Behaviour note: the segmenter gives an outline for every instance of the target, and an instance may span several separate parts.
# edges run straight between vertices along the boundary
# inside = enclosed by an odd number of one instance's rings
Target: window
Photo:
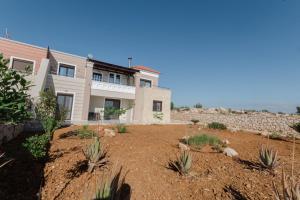
[[[161,112],[162,110],[162,101],[158,101],[154,100],[153,103],[153,111],[157,112]]]
[[[61,62],[59,65],[59,69],[58,74],[62,76],[73,77],[74,77],[75,73],[75,66],[63,64]]]
[[[73,104],[73,95],[71,94],[57,94],[57,98],[58,108],[61,109],[66,109],[66,119],[69,120],[71,119],[72,108]]]
[[[96,81],[100,81],[98,82],[102,81],[102,74],[100,73],[93,73],[93,75],[92,80]]]
[[[114,74],[110,73],[109,76],[109,83],[114,83]]]
[[[11,67],[16,70],[22,72],[31,73],[33,72],[34,62],[34,61],[25,60],[16,58],[12,58],[12,60]]]
[[[118,84],[122,83],[121,82],[121,78],[119,74],[117,74],[116,77],[115,83]]]
[[[112,83],[121,84],[121,75],[119,74],[110,73],[109,76],[109,83]]]
[[[151,87],[151,81],[150,80],[140,79],[140,87],[144,87],[149,88]]]

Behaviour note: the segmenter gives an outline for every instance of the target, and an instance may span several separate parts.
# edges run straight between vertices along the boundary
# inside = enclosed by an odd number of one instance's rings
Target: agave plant
[[[277,157],[278,152],[268,148],[265,148],[262,146],[259,152],[259,159],[261,164],[264,168],[272,170],[276,168],[278,165],[278,155]]]
[[[281,182],[283,190],[282,191],[282,196],[280,193],[274,182],[273,183],[273,190],[275,194],[275,199],[278,200],[300,200],[300,182],[299,182],[295,184],[294,185],[293,181],[289,181],[284,172],[284,170],[282,170],[282,180]]]
[[[113,177],[112,174],[107,178],[102,178],[101,184],[99,186],[96,191],[94,200],[114,200],[129,199],[131,194],[131,193],[130,189],[127,194],[123,195],[122,199],[121,197],[121,193],[124,192],[121,190],[124,185],[125,181],[125,176],[121,177],[122,166],[119,171]],[[126,196],[128,197],[123,197]]]
[[[182,175],[188,175],[192,164],[192,158],[191,154],[187,151],[183,151],[179,157],[176,158],[178,159],[171,161],[169,161],[169,168],[180,173]]]
[[[98,137],[95,137],[94,141],[90,146],[89,145],[85,151],[83,151],[83,152],[85,156],[88,161],[88,172],[92,172],[93,171],[95,167],[99,167],[103,166],[108,162],[106,157],[107,153],[107,152],[102,146]]]

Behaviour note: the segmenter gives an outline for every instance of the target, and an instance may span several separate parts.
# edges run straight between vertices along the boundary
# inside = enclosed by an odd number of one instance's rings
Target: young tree
[[[170,106],[171,110],[174,110],[175,106],[173,101],[172,101]]]
[[[25,79],[26,74],[20,73],[13,69],[7,67],[7,63],[8,65],[8,60],[4,59],[2,54],[0,54],[0,123],[21,123],[31,117],[30,104],[30,97],[27,93],[31,86],[31,82]]]

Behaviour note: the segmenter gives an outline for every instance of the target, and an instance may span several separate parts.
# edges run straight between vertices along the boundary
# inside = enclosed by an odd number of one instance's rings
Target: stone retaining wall
[[[236,130],[246,130],[258,132],[266,132],[271,133],[275,132],[280,133],[283,135],[293,134],[296,133],[299,137],[300,134],[293,130],[290,125],[300,122],[300,116],[294,115],[267,113],[258,112],[238,114],[230,113],[204,113],[203,111],[199,112],[196,110],[192,110],[188,111],[173,111],[171,114],[171,119],[174,121],[190,122],[191,119],[197,119],[201,122],[198,123],[205,125],[212,122],[219,122],[225,124],[229,129]]]

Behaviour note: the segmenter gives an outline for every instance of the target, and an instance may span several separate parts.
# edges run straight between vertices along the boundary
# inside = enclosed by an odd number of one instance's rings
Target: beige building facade
[[[160,73],[150,68],[142,66],[126,67],[104,62],[90,58],[75,55],[36,46],[8,39],[0,38],[0,51],[6,59],[9,59],[9,67],[23,72],[25,67],[30,66],[30,71],[28,78],[35,85],[31,89],[30,94],[35,102],[38,100],[39,92],[47,88],[53,88],[57,97],[58,105],[68,109],[68,119],[73,123],[83,123],[90,121],[114,122],[116,120],[125,123],[137,123],[141,124],[158,123],[170,123],[170,113],[171,91],[168,89],[158,87]],[[112,108],[117,109],[123,109],[127,111],[120,116],[110,115],[108,110]]]

